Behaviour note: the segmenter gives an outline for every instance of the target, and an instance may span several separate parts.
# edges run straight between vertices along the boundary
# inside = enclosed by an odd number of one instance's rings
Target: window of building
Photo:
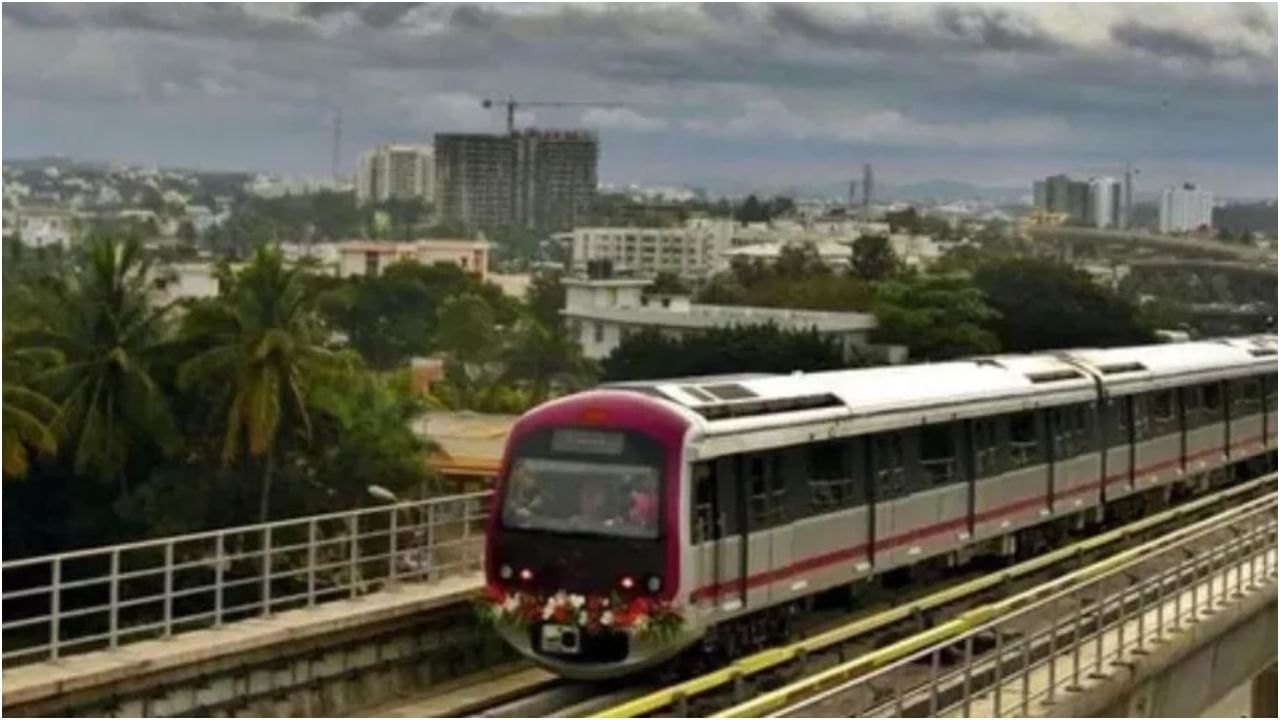
[[[594,342],[599,343],[604,342],[604,327],[603,323],[597,322],[592,323]]]
[[[368,277],[374,277],[378,275],[379,269],[379,255],[375,252],[365,252],[365,275]]]
[[[949,423],[929,425],[921,429],[920,438],[920,464],[925,476],[927,487],[935,487],[951,483],[957,479],[958,475],[953,425]]]

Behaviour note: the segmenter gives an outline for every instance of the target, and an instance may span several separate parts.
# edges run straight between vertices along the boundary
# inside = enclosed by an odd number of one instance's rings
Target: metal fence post
[[[1105,586],[1102,582],[1098,582],[1097,597],[1094,610],[1094,633],[1095,657],[1094,670],[1090,677],[1103,677],[1102,669],[1103,653],[1103,634],[1105,619],[1106,602],[1107,600]]]
[[[349,579],[350,585],[349,592],[351,598],[355,598],[358,594],[358,584],[357,580],[358,568],[359,546],[358,530],[359,528],[359,514],[352,514],[349,524],[350,539],[349,552]]]
[[[262,552],[262,560],[261,564],[262,574],[260,595],[262,604],[261,615],[267,618],[271,613],[271,580],[272,564],[271,560],[272,546],[272,526],[268,525],[263,529]]]
[[[940,650],[936,649],[931,653],[930,660],[930,677],[929,700],[929,717],[936,717],[938,709],[938,683],[940,659],[939,655]]]
[[[1030,701],[1030,680],[1031,666],[1030,631],[1023,634],[1022,642],[1021,685],[1021,717],[1029,717],[1030,713],[1029,707]],[[1052,657],[1051,662],[1055,660]]]
[[[317,522],[315,518],[311,518],[308,523],[307,571],[307,606],[314,606],[316,602],[316,577],[317,555]]]
[[[399,509],[394,506],[390,508],[389,527],[389,557],[387,586],[393,588],[397,586],[398,558],[398,542],[397,538],[398,530],[398,517]]]
[[[163,598],[164,614],[163,619],[164,637],[171,637],[172,633],[173,609],[173,581],[174,547],[173,542],[167,542],[164,551],[165,562],[164,573],[164,594]]]
[[[112,650],[118,647],[119,611],[120,553],[119,548],[114,548],[111,553],[110,568],[109,603],[109,646]]]
[[[60,634],[61,579],[62,571],[61,557],[55,557],[52,562],[50,588],[50,655],[52,660],[58,660],[59,656]]]
[[[971,678],[973,654],[973,634],[966,635],[964,646],[964,666],[962,700],[962,705],[963,717],[970,717],[971,703]]]
[[[1003,692],[1003,665],[1004,655],[1003,632],[996,628],[995,665],[994,671],[995,679],[993,687],[993,714],[997,717],[1001,717],[1001,699]]]
[[[215,600],[214,621],[215,627],[220,627],[223,622],[224,589],[225,543],[225,533],[219,532],[216,536],[215,561],[215,583],[214,588]]]

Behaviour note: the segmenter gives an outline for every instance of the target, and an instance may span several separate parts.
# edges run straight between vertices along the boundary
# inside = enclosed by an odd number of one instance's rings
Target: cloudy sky
[[[698,185],[727,190],[838,183],[872,161],[880,179],[893,185],[943,177],[994,186],[1025,186],[1031,177],[1052,173],[1119,174],[1126,160],[1138,163],[1145,187],[1186,179],[1197,180],[1226,195],[1275,196],[1277,166],[1277,41],[1274,5],[592,5],[506,4],[45,5],[5,3],[3,10],[3,140],[6,159],[54,152],[78,157],[214,168],[321,174],[329,170],[334,109],[343,113],[342,163],[349,173],[361,148],[380,141],[427,142],[434,131],[502,129],[502,113],[480,107],[483,96],[626,102],[625,108],[534,109],[518,118],[523,125],[595,127],[601,135],[603,181]]]

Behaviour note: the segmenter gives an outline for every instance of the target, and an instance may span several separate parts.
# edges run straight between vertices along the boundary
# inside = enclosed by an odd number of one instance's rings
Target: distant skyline
[[[6,4],[3,9],[3,138],[5,159],[45,155],[198,168],[326,175],[331,165],[332,113],[343,111],[342,171],[352,175],[359,151],[380,142],[425,142],[440,131],[501,131],[503,112],[481,108],[483,97],[624,102],[627,108],[539,110],[517,117],[522,126],[595,128],[601,135],[603,182],[698,186],[720,192],[834,186],[859,178],[863,161],[876,165],[877,182],[892,186],[944,178],[990,187],[1024,187],[1049,173],[1122,176],[1125,161],[1136,162],[1145,191],[1190,179],[1223,196],[1276,196],[1276,11],[1273,5],[521,5],[331,4],[215,5]]]

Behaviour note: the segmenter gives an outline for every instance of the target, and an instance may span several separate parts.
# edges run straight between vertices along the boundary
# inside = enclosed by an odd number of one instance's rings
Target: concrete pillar
[[[1251,688],[1251,717],[1277,718],[1277,665],[1273,664],[1253,678]]]

